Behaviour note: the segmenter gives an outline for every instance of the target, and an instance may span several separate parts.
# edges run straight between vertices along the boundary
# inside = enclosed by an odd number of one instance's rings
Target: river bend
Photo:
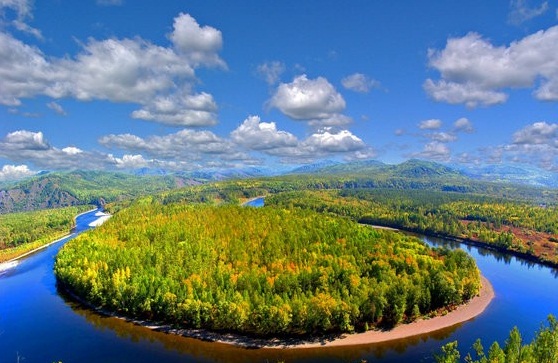
[[[464,248],[475,258],[481,271],[493,284],[496,296],[485,312],[472,320],[437,332],[399,341],[353,347],[324,348],[293,350],[244,349],[221,344],[200,341],[157,332],[125,322],[119,319],[100,316],[84,308],[67,298],[57,289],[53,269],[54,259],[59,249],[73,235],[23,259],[16,266],[0,273],[0,362],[137,362],[359,362],[363,360],[370,362],[433,362],[433,356],[444,343],[459,339],[461,351],[469,351],[476,338],[481,338],[486,347],[496,339],[502,344],[515,324],[519,327],[525,340],[529,341],[549,314],[558,315],[558,271],[553,269],[481,248],[466,246],[438,239],[424,238],[430,244]],[[94,211],[78,216],[76,233],[89,229],[89,224],[98,218]]]

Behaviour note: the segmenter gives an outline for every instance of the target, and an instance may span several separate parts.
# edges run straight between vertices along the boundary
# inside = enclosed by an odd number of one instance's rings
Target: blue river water
[[[245,349],[157,332],[115,318],[100,316],[74,302],[57,289],[53,269],[54,259],[59,249],[72,236],[20,261],[18,265],[0,275],[0,362],[154,362],[362,362],[431,362],[442,345],[450,341],[459,340],[461,351],[469,351],[474,341],[480,337],[487,348],[495,339],[502,344],[513,326],[519,327],[525,340],[530,341],[549,313],[558,316],[558,271],[553,269],[481,248],[465,246],[442,240],[423,238],[432,245],[445,245],[451,248],[462,247],[473,256],[482,272],[493,284],[496,296],[485,312],[472,320],[434,333],[393,342],[352,347],[287,350]],[[94,211],[78,216],[76,233],[89,229],[88,224],[97,218]]]

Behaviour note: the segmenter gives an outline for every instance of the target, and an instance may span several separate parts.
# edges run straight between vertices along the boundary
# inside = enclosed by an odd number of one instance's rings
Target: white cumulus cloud
[[[75,155],[83,153],[83,150],[79,149],[79,148],[71,146],[70,146],[62,149],[62,152],[69,155]]]
[[[451,158],[451,152],[448,146],[444,143],[437,141],[433,141],[426,144],[421,152],[416,153],[411,156],[421,158],[442,162],[448,162]]]
[[[201,66],[227,68],[217,53],[223,44],[220,31],[208,26],[200,26],[189,14],[181,14],[175,18],[173,31],[169,36],[173,44],[169,47],[160,46],[138,37],[120,39],[112,38],[101,40],[90,38],[80,44],[81,48],[77,55],[60,58],[48,57],[37,47],[28,45],[6,33],[0,32],[0,104],[8,106],[20,106],[21,99],[44,95],[55,99],[72,98],[82,101],[101,100],[139,104],[141,108],[133,113],[132,117],[180,126],[198,126],[215,124],[217,107],[211,95],[204,92],[196,93],[194,89],[198,83],[194,70]],[[48,106],[57,112],[63,111],[58,103],[50,102]]]
[[[430,119],[422,121],[419,124],[419,128],[423,130],[434,130],[439,129],[442,125],[442,121],[438,119]]]
[[[134,111],[131,115],[133,118],[159,122],[175,126],[210,126],[217,123],[217,105],[213,98],[210,94],[204,92],[197,94],[189,94],[186,92],[178,92],[171,95],[159,96],[147,103],[142,109]]]
[[[162,136],[152,136],[145,138],[130,134],[108,135],[104,136],[99,139],[99,143],[107,147],[121,149],[135,153],[144,153],[155,159],[183,161],[189,162],[195,160],[202,160],[208,157],[219,157],[222,155],[231,155],[237,153],[231,142],[219,137],[212,132],[208,131],[199,131],[184,129],[174,133]]]
[[[457,136],[455,134],[444,132],[434,132],[424,135],[429,139],[443,143],[447,143],[452,142],[457,140]]]
[[[519,145],[547,145],[558,149],[558,123],[550,124],[546,122],[536,122],[514,133],[513,138],[513,143]]]
[[[27,165],[4,165],[0,171],[0,181],[16,180],[31,176],[36,174],[36,172],[30,170]]]
[[[202,64],[214,66],[226,67],[225,63],[218,55],[223,43],[221,31],[209,26],[200,26],[192,16],[181,12],[174,20],[173,31],[169,36],[175,47],[180,55],[185,57],[195,66]]]
[[[363,93],[367,93],[374,88],[380,87],[380,82],[365,75],[361,73],[356,73],[346,77],[341,80],[342,85],[347,89],[357,92]]]
[[[252,150],[262,150],[294,146],[298,143],[297,137],[285,131],[278,130],[274,122],[262,122],[258,116],[250,116],[236,129],[231,134],[231,140],[236,143]]]
[[[292,118],[298,120],[327,119],[343,111],[346,105],[345,100],[325,78],[321,77],[314,79],[308,79],[306,75],[296,76],[292,83],[281,83],[278,87],[275,93],[269,101],[269,106],[277,108],[283,113]]]
[[[0,145],[1,149],[5,151],[18,150],[45,150],[50,148],[50,146],[47,141],[46,141],[42,132],[35,132],[24,130],[19,130],[7,134],[3,141],[0,141]]]
[[[436,81],[429,79],[424,82],[424,88],[429,95],[436,101],[441,102],[445,102],[451,104],[464,104],[468,107],[473,108],[479,106],[479,105],[488,106],[505,103],[508,97],[505,93],[483,89],[477,85],[472,83],[468,83],[464,84],[452,82],[448,82],[444,80]]]
[[[318,152],[332,153],[341,152],[351,152],[360,150],[366,147],[365,143],[359,138],[347,130],[343,130],[336,132],[324,131],[320,133],[316,133],[312,135],[304,141],[303,146],[313,148]]]
[[[58,148],[53,146],[47,141],[42,132],[36,132],[25,130],[21,130],[9,133],[2,139],[0,139],[0,156],[16,162],[23,162],[40,168],[49,170],[58,169],[89,169],[102,168],[106,167],[103,154],[84,151],[74,146],[69,146],[62,148]]]
[[[558,25],[546,30],[542,30],[511,43],[507,46],[494,45],[476,33],[470,33],[460,38],[450,38],[443,50],[429,50],[429,65],[440,73],[442,79],[438,80],[427,79],[424,84],[424,89],[435,100],[454,104],[462,103],[472,107],[480,105],[491,105],[505,102],[509,96],[504,91],[508,89],[519,88],[533,88],[535,97],[541,100],[558,101]]]
[[[122,169],[126,169],[130,170],[139,169],[144,167],[148,167],[151,163],[147,160],[140,154],[132,155],[127,154],[122,156],[122,158],[118,158],[113,156],[114,155],[109,155],[109,159],[114,163],[117,168]]]
[[[454,125],[454,131],[456,132],[473,133],[475,130],[473,125],[469,119],[463,117],[455,121]]]

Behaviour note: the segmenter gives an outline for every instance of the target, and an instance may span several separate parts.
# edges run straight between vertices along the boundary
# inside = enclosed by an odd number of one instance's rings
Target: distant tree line
[[[361,223],[382,225],[414,231],[426,234],[475,240],[504,250],[521,253],[535,257],[541,261],[558,265],[558,207],[534,205],[529,203],[485,196],[421,190],[367,189],[340,190],[316,191],[306,190],[275,194],[266,198],[266,205],[287,208],[311,209],[323,213],[348,217]],[[527,238],[535,232],[544,233],[543,239]],[[511,227],[518,227],[523,235],[523,239],[514,234]]]

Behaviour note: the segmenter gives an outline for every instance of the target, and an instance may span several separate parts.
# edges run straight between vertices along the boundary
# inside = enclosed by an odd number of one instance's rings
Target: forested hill
[[[464,173],[438,163],[419,160],[417,159],[412,159],[400,164],[394,165],[387,164],[374,160],[368,160],[346,163],[318,164],[313,168],[298,168],[293,171],[294,174],[323,174],[366,175],[373,175],[378,178],[410,178],[414,179],[419,178],[440,178],[464,181],[470,179]]]
[[[291,174],[319,174],[372,175],[385,178],[403,177],[410,178],[430,178],[460,180],[469,180],[499,182],[507,184],[512,184],[543,187],[558,188],[558,173],[541,169],[528,165],[509,165],[503,164],[483,166],[446,166],[438,163],[414,159],[395,165],[385,164],[375,160],[367,160],[344,163],[335,162],[331,161],[307,165],[293,170]]]
[[[137,196],[181,187],[195,182],[189,179],[181,178],[177,176],[140,176],[123,173],[92,171],[76,171],[63,173],[47,173],[7,186],[0,188],[0,214],[54,208],[77,205],[90,204],[100,205],[106,202],[132,198]]]
[[[397,165],[389,165],[373,160],[366,160],[348,163],[324,162],[296,169],[285,175],[271,177],[265,169],[217,171],[209,170],[195,173],[142,170],[134,174],[96,171],[78,171],[62,173],[47,173],[15,183],[0,185],[0,214],[87,204],[96,204],[134,198],[138,196],[173,190],[186,186],[201,184],[207,184],[219,194],[218,199],[228,200],[227,191],[240,188],[251,196],[254,192],[260,195],[295,189],[337,189],[376,188],[430,190],[487,195],[506,198],[526,200],[536,204],[554,204],[558,193],[558,189],[534,187],[529,185],[500,182],[496,183],[472,177],[466,173],[437,163],[418,160],[410,160]],[[237,181],[226,185],[214,182],[225,179]],[[178,190],[178,195],[167,196],[171,198],[182,199],[180,195],[189,192]],[[494,176],[494,180],[503,181],[500,177]]]

